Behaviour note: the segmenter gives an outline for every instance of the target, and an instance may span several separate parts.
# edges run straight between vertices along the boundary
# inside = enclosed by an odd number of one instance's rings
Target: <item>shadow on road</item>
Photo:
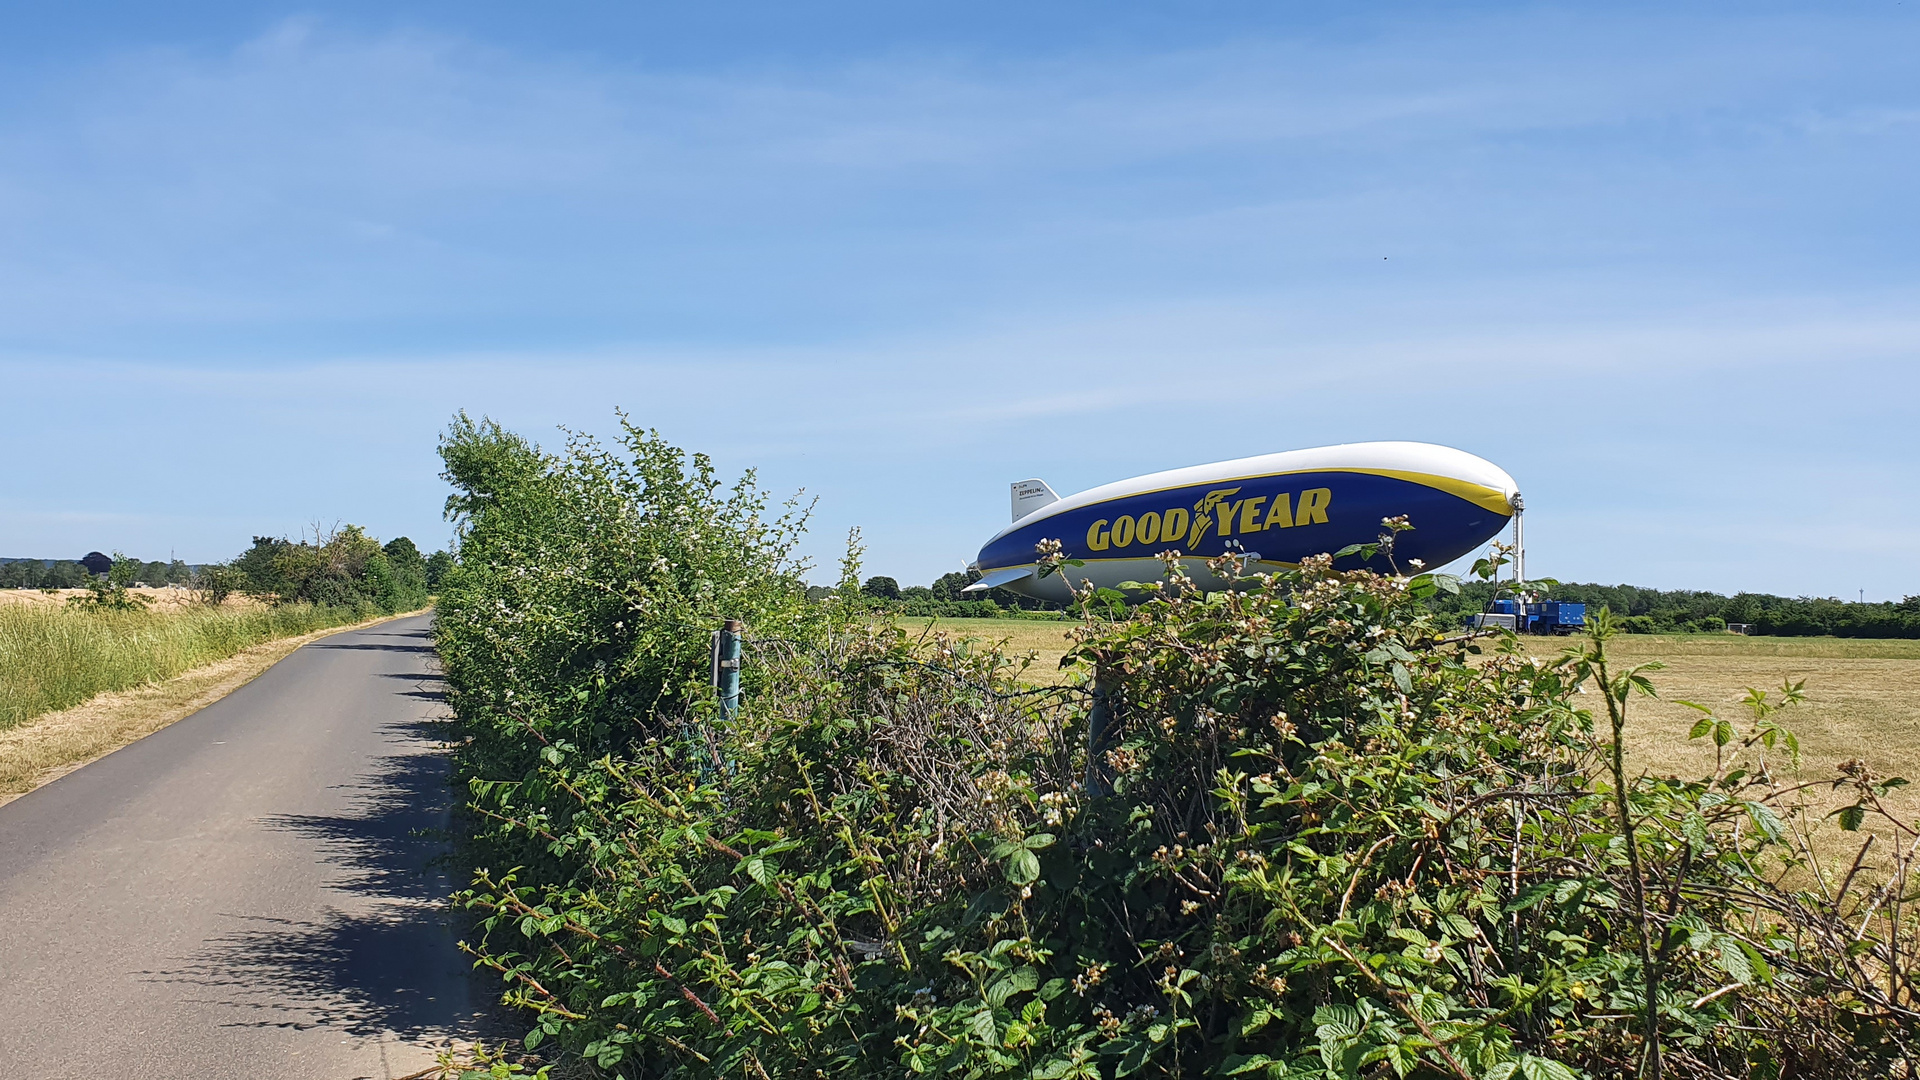
[[[260,820],[263,827],[308,836],[333,874],[328,886],[346,895],[324,920],[298,921],[233,915],[233,927],[176,970],[144,973],[146,978],[201,986],[239,1014],[226,1026],[306,1028],[324,1024],[361,1037],[391,1031],[408,1038],[500,1039],[523,1032],[494,1002],[499,986],[472,973],[470,959],[455,948],[463,928],[445,900],[458,884],[449,871],[448,844],[452,798],[446,755],[437,748],[444,722],[424,719],[388,725],[381,731],[397,744],[417,749],[377,759],[374,768],[350,787],[350,809],[338,816],[280,815]],[[438,677],[405,676],[426,687]],[[438,692],[414,691],[411,696],[438,697]]]
[[[324,640],[307,644],[304,648],[322,650],[400,652],[432,654],[436,651],[431,644],[399,644],[376,642],[332,642]]]
[[[396,691],[399,695],[434,702],[444,702],[446,697],[444,677],[436,674],[426,675],[414,673],[377,673],[376,677],[406,682],[414,684],[414,689]]]
[[[305,648],[328,650],[434,653],[431,631],[422,629],[406,631],[368,630],[309,643]]]

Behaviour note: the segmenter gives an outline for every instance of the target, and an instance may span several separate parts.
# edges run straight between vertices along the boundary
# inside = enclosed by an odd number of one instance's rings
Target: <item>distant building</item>
[[[109,572],[112,566],[112,558],[98,551],[92,551],[78,561],[89,573],[98,576],[104,576]]]

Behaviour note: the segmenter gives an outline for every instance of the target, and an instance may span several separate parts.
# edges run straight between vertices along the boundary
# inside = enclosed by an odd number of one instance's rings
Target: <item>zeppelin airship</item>
[[[1012,523],[987,541],[971,568],[983,575],[967,592],[1002,586],[1045,600],[1068,601],[1069,581],[1113,589],[1127,581],[1150,582],[1165,577],[1159,554],[1174,550],[1201,589],[1229,588],[1232,583],[1209,572],[1208,561],[1230,553],[1239,559],[1243,575],[1295,566],[1304,558],[1378,540],[1384,518],[1405,515],[1413,528],[1397,535],[1390,564],[1382,553],[1363,564],[1357,554],[1344,557],[1338,566],[1409,572],[1418,564],[1433,569],[1468,553],[1498,534],[1521,507],[1516,482],[1496,465],[1459,449],[1413,442],[1373,442],[1294,450],[1154,473],[1097,487],[1062,498],[1038,478],[1012,484]],[[1059,540],[1066,558],[1084,563],[1044,577],[1039,574],[1036,547],[1043,540]]]

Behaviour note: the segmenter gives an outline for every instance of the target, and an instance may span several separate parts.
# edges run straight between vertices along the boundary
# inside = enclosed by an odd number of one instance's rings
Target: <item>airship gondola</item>
[[[1068,601],[1070,584],[1061,574],[1040,576],[1036,547],[1043,539],[1060,541],[1065,558],[1083,563],[1064,572],[1071,582],[1116,589],[1122,582],[1162,580],[1161,552],[1176,551],[1196,585],[1207,590],[1231,587],[1232,582],[1210,573],[1207,562],[1231,553],[1247,575],[1294,566],[1304,558],[1378,540],[1384,519],[1404,515],[1414,528],[1398,535],[1391,556],[1344,556],[1337,566],[1408,572],[1417,564],[1434,569],[1470,552],[1499,533],[1519,509],[1515,480],[1493,463],[1455,448],[1412,442],[1370,442],[1289,451],[1160,472],[1111,483],[1062,498],[1037,478],[1012,484],[1013,522],[986,542],[971,568],[982,575],[967,591],[1003,586],[1040,599]]]

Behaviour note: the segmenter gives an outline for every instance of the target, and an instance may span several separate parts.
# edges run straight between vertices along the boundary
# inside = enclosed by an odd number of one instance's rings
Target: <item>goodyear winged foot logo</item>
[[[1242,488],[1236,487],[1209,491],[1204,497],[1195,504],[1192,531],[1188,544],[1190,549],[1195,549],[1214,523],[1210,513],[1225,499],[1239,492]]]

